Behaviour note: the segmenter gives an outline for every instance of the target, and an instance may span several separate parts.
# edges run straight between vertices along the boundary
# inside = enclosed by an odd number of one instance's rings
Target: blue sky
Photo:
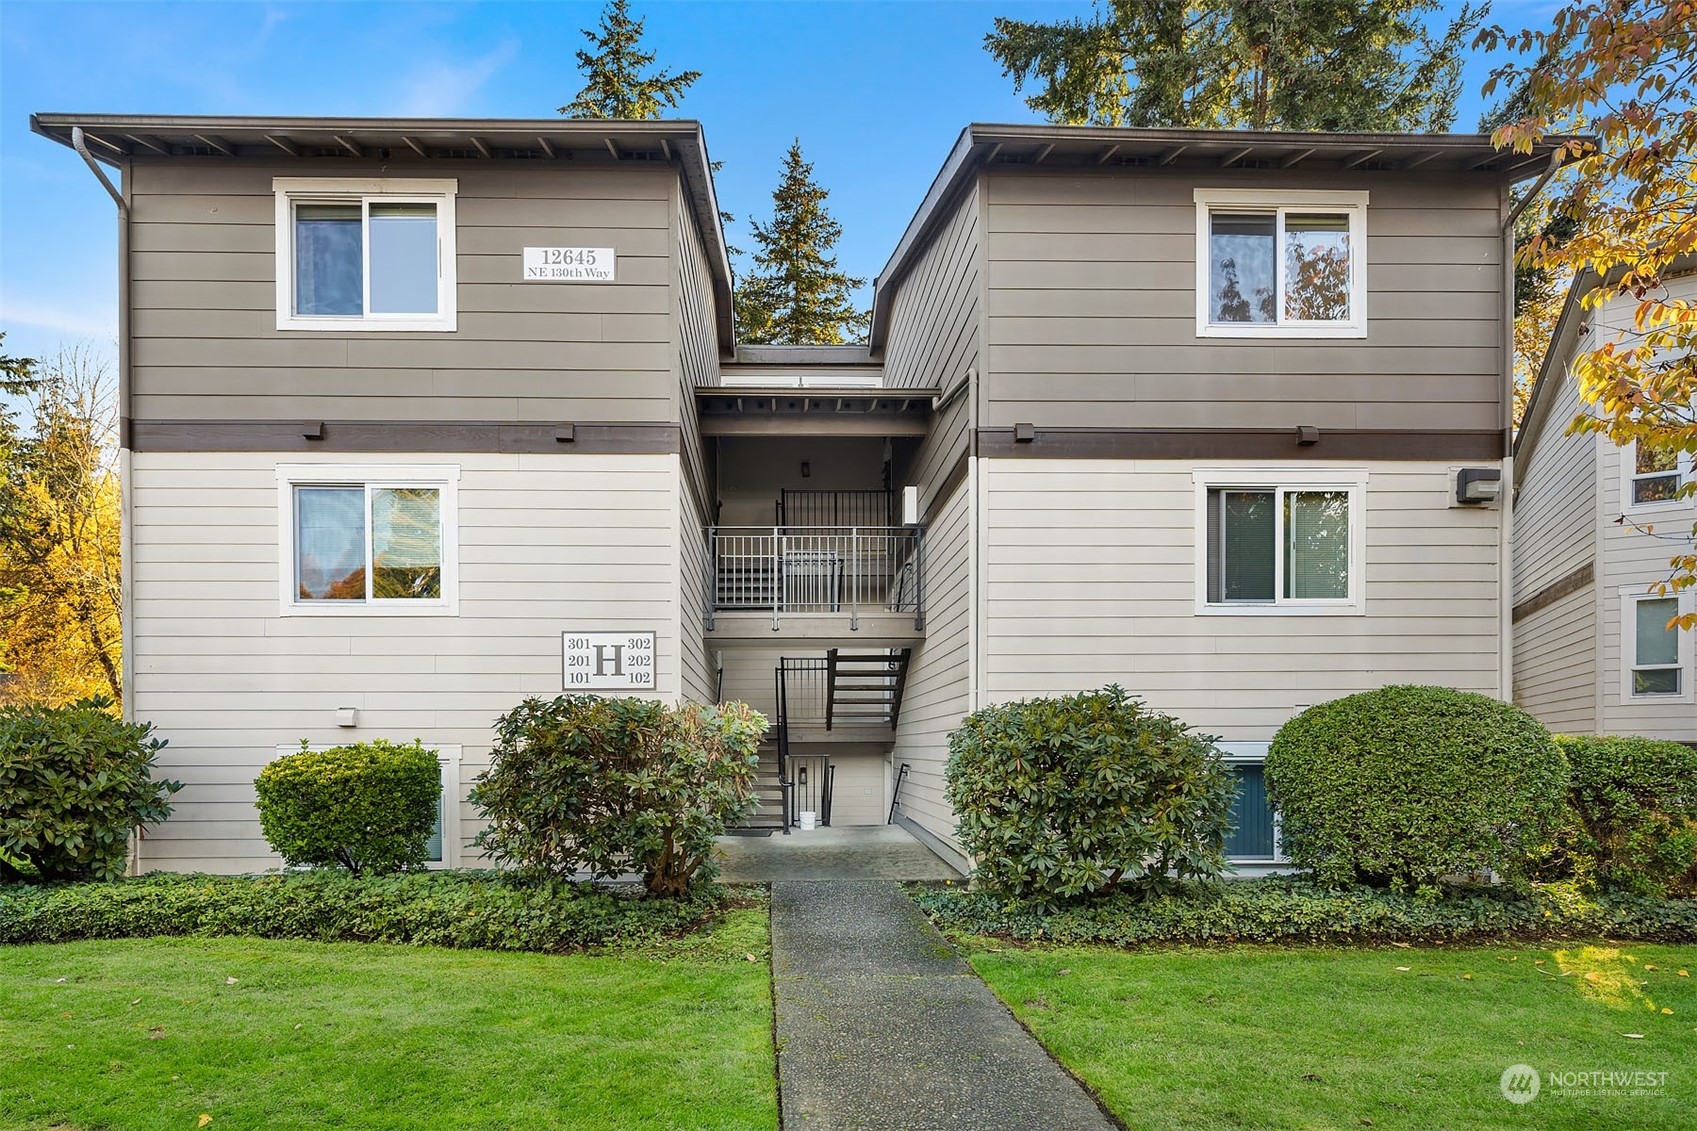
[[[376,3],[289,2],[93,3],[0,0],[0,328],[7,332],[6,353],[42,356],[69,342],[87,341],[109,356],[115,331],[116,229],[112,203],[74,152],[29,133],[28,114],[37,111],[180,114],[381,115],[500,117],[550,116],[581,87],[573,53],[601,10],[598,2]],[[1019,122],[1037,120],[981,45],[995,15],[1053,20],[1086,13],[1089,0],[908,0],[904,2],[711,2],[707,0],[634,0],[662,66],[703,71],[678,113],[704,122],[712,156],[726,163],[717,181],[721,203],[741,220],[767,214],[780,160],[791,139],[799,136],[845,232],[837,254],[846,271],[875,277],[962,127],[970,121]],[[1514,29],[1538,21],[1557,5],[1541,0],[1497,0],[1492,19]],[[1457,127],[1470,130],[1478,118],[1487,60],[1471,60]],[[750,246],[741,222],[728,233],[733,244]]]

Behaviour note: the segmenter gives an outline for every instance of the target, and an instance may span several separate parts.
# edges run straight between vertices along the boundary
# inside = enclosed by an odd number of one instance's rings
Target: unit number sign
[[[655,634],[651,632],[567,632],[563,633],[564,667],[564,690],[569,691],[604,690],[652,690],[655,685]]]
[[[524,247],[522,280],[552,282],[615,282],[616,257],[614,248],[600,248]]]

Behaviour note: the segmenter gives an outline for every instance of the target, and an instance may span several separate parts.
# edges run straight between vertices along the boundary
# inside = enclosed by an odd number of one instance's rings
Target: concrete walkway
[[[842,826],[766,836],[722,836],[718,843],[721,882],[736,883],[831,879],[883,879],[909,881],[962,880],[962,875],[904,829],[896,825]]]
[[[1018,1023],[894,882],[874,880],[778,881],[772,884],[772,954],[783,1127],[824,1131],[1113,1131],[1114,1126],[1089,1096]]]

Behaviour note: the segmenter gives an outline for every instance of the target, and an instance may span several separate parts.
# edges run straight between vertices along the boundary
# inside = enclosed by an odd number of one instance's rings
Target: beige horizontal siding
[[[279,562],[276,464],[311,462],[296,455],[137,453],[133,473],[131,708],[170,742],[160,756],[161,773],[185,782],[172,820],[151,831],[143,849],[143,867],[237,872],[273,866],[252,808],[252,779],[281,745],[386,738],[463,746],[462,787],[486,764],[494,718],[526,696],[561,694],[561,633],[567,629],[644,630],[658,633],[657,695],[673,700],[701,684],[699,657],[684,671],[678,535],[683,490],[676,456],[500,455],[337,457],[335,463],[458,465],[459,616],[281,617],[278,607]],[[360,727],[348,731],[334,726],[335,709],[358,707]],[[463,807],[460,832],[468,839],[479,827],[475,813]]]
[[[948,736],[970,710],[972,653],[973,486],[970,475],[966,483],[939,507],[927,530],[925,590],[926,602],[926,636],[914,652],[901,709],[893,764],[908,763],[911,771],[899,798],[903,812],[937,837],[960,849],[955,833],[956,817],[944,797],[944,769],[948,756]]]
[[[1501,294],[1503,270],[1497,185],[1487,176],[1468,182],[1451,176],[1351,174],[1325,177],[1224,170],[1215,175],[1115,170],[1096,175],[995,169],[985,177],[987,312],[983,427],[1004,427],[1023,421],[1058,427],[1271,427],[1307,424],[1337,428],[1490,430],[1499,426],[1503,391]],[[1363,339],[1199,339],[1195,329],[1197,273],[1195,187],[1367,189],[1368,334]]]
[[[1594,586],[1588,586],[1528,616],[1514,625],[1514,702],[1531,713],[1555,733],[1588,734],[1596,732],[1596,622],[1597,596]]]
[[[1368,463],[1365,616],[1197,615],[1194,608],[1197,541],[1193,464],[1170,461],[978,461],[984,472],[985,696],[990,702],[1077,691],[1115,682],[1206,732],[1231,740],[1265,740],[1299,708],[1353,692],[1399,682],[1440,683],[1495,694],[1499,659],[1497,572],[1500,511],[1450,507],[1448,470],[1440,464]]]
[[[885,350],[884,383],[889,388],[923,388],[947,390],[978,362],[982,252],[977,189],[972,189],[959,200],[945,226],[898,284],[890,315],[890,328]]]
[[[140,419],[403,419],[660,421],[680,419],[672,315],[675,171],[528,166],[521,170],[460,161],[432,162],[431,176],[457,178],[457,330],[453,333],[350,333],[276,330],[273,176],[374,176],[373,162],[325,162],[307,169],[297,162],[160,163],[137,161],[131,177],[132,217],[134,416]],[[524,246],[612,246],[619,252],[616,284],[527,284],[519,281],[520,253]],[[397,374],[412,374],[411,389],[401,392]]]

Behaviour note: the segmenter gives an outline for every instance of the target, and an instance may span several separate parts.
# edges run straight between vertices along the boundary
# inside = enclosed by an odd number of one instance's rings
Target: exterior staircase
[[[735,829],[740,832],[782,831],[784,823],[783,788],[780,782],[778,747],[774,740],[763,741],[759,751],[759,764],[754,789],[760,806],[745,822]]]
[[[862,726],[887,725],[893,730],[897,725],[912,649],[894,648],[870,653],[845,653],[838,649],[827,650],[825,727],[828,732],[837,724]]]

